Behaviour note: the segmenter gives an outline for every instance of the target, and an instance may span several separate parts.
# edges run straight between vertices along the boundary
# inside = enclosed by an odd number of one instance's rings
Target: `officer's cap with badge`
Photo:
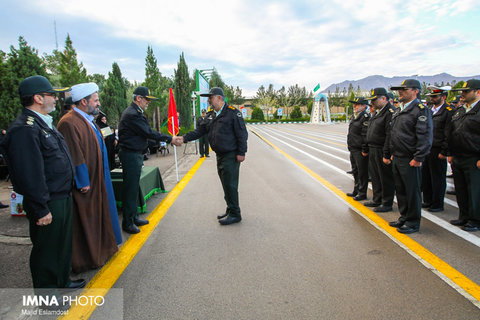
[[[147,87],[143,86],[139,86],[134,90],[133,95],[140,96],[141,96],[147,99],[147,100],[151,100],[153,101],[160,100],[157,97],[150,95],[149,90]]]
[[[476,90],[480,90],[480,80],[476,79],[471,79],[467,81],[466,81],[461,88],[455,88],[451,90],[453,91],[463,91]]]
[[[210,89],[209,93],[203,93],[199,95],[202,97],[209,97],[217,95],[224,97],[225,97],[224,90],[218,87],[214,87]]]
[[[386,89],[382,87],[377,87],[379,88],[375,88],[371,91],[370,96],[365,98],[367,100],[373,100],[379,97],[380,96],[384,96],[388,98],[388,93]]]
[[[350,103],[364,105],[368,105],[369,103],[370,102],[366,99],[362,97],[357,97],[353,100],[349,100]]]
[[[421,90],[421,85],[419,81],[414,79],[406,79],[408,80],[404,80],[401,85],[397,86],[392,86],[390,89],[395,91],[402,90],[409,88]]]
[[[37,76],[32,76],[25,79],[21,81],[20,85],[18,90],[21,97],[25,97],[32,96],[36,94],[47,93],[56,93],[69,91],[72,89],[68,87],[60,88],[56,88],[52,87],[51,83],[44,76],[36,75]]]
[[[430,86],[427,88],[431,90],[431,92],[426,94],[426,96],[437,96],[442,95],[447,96],[449,91],[451,90],[451,87],[449,86],[440,87],[434,86]]]
[[[451,101],[449,102],[453,104],[454,103],[459,103],[460,101],[461,96],[459,95],[458,95]]]

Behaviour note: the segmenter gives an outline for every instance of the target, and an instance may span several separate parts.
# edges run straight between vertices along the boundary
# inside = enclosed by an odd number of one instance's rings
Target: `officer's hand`
[[[90,187],[91,186],[88,186],[84,187],[79,189],[79,190],[81,193],[85,193],[89,191]]]
[[[176,146],[181,146],[183,142],[184,144],[184,140],[183,136],[176,136],[172,138],[172,144]]]
[[[245,160],[245,156],[238,155],[236,156],[237,162],[243,162]]]
[[[447,160],[448,158],[448,163],[451,164],[452,164],[453,160],[453,157],[452,156],[448,156]]]
[[[477,168],[480,169],[480,160],[478,160],[477,163]]]
[[[44,226],[49,225],[52,221],[52,216],[50,212],[47,215],[39,219],[36,224],[39,226]]]
[[[386,158],[383,158],[383,163],[387,165],[390,165],[391,164],[391,160]]]
[[[439,153],[438,156],[438,158],[442,160],[446,159],[446,156],[442,155],[444,154]]]
[[[362,152],[362,156],[366,157],[367,155],[368,157],[368,153],[366,153]]]
[[[409,164],[411,165],[409,166],[416,167],[420,167],[422,166],[422,162],[417,161],[414,159],[412,159]]]

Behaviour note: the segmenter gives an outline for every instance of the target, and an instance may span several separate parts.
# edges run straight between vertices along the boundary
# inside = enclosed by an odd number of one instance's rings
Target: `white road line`
[[[452,225],[448,222],[434,215],[427,211],[422,209],[422,217],[443,228],[463,239],[479,247],[480,247],[480,238],[459,228]],[[353,177],[345,172],[345,171],[327,162],[304,151],[270,134],[263,129],[256,127],[255,129],[266,135],[295,150],[320,163],[325,166],[330,168],[353,181]],[[318,151],[318,149],[312,147],[308,147],[314,149]],[[287,140],[295,141],[291,139]],[[369,190],[371,187],[369,184]],[[299,143],[303,145],[303,143]]]

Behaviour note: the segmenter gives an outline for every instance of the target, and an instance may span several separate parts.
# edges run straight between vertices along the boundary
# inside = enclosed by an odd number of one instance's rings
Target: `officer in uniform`
[[[370,116],[366,109],[368,101],[361,97],[349,101],[353,103],[354,113],[350,120],[347,138],[347,143],[350,154],[350,158],[354,179],[354,191],[346,195],[354,198],[353,199],[357,201],[364,200],[366,199],[368,184],[368,146],[366,141],[366,137]]]
[[[72,253],[72,192],[74,177],[74,168],[67,146],[63,137],[52,124],[53,119],[48,113],[54,111],[57,99],[56,93],[66,91],[70,88],[54,89],[45,77],[36,75],[25,79],[19,84],[19,93],[23,107],[22,112],[12,123],[9,128],[6,137],[1,146],[6,155],[13,186],[15,191],[23,195],[23,203],[29,222],[30,237],[33,245],[30,257],[30,267],[34,288],[79,288],[85,286],[85,280],[70,281],[70,276]]]
[[[457,95],[451,102],[450,100],[450,104],[456,109],[461,108],[459,107],[463,106],[463,102],[461,100],[461,95]]]
[[[421,90],[421,85],[419,81],[414,79],[407,79],[399,86],[390,88],[399,92],[399,99],[403,104],[401,110],[397,110],[392,118],[391,141],[390,140],[393,162],[393,168],[398,205],[401,217],[396,221],[390,222],[390,226],[396,227],[398,232],[409,234],[419,231],[421,216],[421,180],[422,178],[421,167],[431,149],[433,137],[433,128],[431,111],[422,104],[418,98]]]
[[[217,170],[224,192],[224,196],[227,206],[226,213],[222,215],[217,216],[221,225],[227,225],[240,222],[242,220],[238,197],[239,169],[240,163],[244,161],[247,148],[247,141],[248,135],[244,121],[241,112],[235,108],[226,104],[224,92],[221,88],[213,87],[208,94],[200,95],[208,97],[208,102],[214,109],[207,113],[207,119],[195,130],[188,133],[183,136],[183,142],[192,141],[207,133],[210,145],[217,155]]]
[[[459,108],[452,118],[449,144],[449,148],[452,156],[448,159],[452,165],[457,201],[459,208],[459,218],[455,220],[450,221],[453,225],[462,226],[462,229],[469,232],[480,230],[480,119],[480,80],[476,79],[471,79],[464,83],[463,88],[451,89],[457,91],[461,91],[461,96],[465,103],[465,106]]]
[[[209,146],[208,139],[207,135],[203,135],[203,136],[199,138],[199,144],[200,158],[205,157],[209,157]],[[197,128],[201,126],[201,124],[206,118],[206,111],[204,108],[201,112],[201,116],[197,119]]]
[[[395,191],[393,174],[390,159],[391,156],[389,143],[390,137],[390,122],[394,110],[388,99],[388,94],[386,88],[376,88],[371,91],[371,96],[366,99],[371,101],[371,105],[376,109],[375,113],[371,118],[368,126],[367,135],[367,139],[369,154],[369,169],[372,182],[373,196],[373,200],[363,204],[369,207],[375,207],[374,212],[387,212],[392,210],[394,195]]]
[[[160,133],[152,129],[143,113],[148,106],[151,100],[158,100],[158,98],[150,95],[148,87],[140,86],[135,89],[133,93],[133,101],[129,107],[123,112],[119,123],[119,147],[120,145],[119,157],[122,164],[123,183],[122,196],[123,217],[122,226],[123,230],[128,233],[133,234],[141,232],[138,226],[146,225],[150,221],[139,218],[137,210],[137,203],[142,165],[143,165],[143,151],[147,148],[148,144],[147,139],[151,139],[171,143],[172,137]]]
[[[446,188],[447,154],[448,156],[448,136],[450,129],[450,123],[454,111],[450,105],[445,102],[449,91],[445,88],[434,88],[432,92],[426,95],[430,97],[430,102],[432,105],[433,137],[432,147],[430,153],[426,158],[422,168],[422,184],[423,200],[422,207],[427,209],[431,212],[439,212],[444,210],[444,200]]]

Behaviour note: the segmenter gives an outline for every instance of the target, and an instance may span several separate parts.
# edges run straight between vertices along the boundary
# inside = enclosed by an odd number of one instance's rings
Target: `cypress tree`
[[[68,34],[65,43],[65,47],[64,51],[60,55],[60,63],[58,67],[58,71],[60,76],[60,84],[63,86],[71,86],[80,83],[88,82],[87,72],[82,63],[78,63],[77,58],[77,54],[69,35]]]
[[[121,113],[127,106],[127,100],[125,82],[122,76],[120,68],[115,61],[112,65],[112,71],[108,75],[108,79],[104,83],[103,88],[100,92],[100,99],[102,107],[102,111],[106,116],[110,124],[117,124],[120,118]]]
[[[189,76],[188,67],[185,60],[183,51],[178,62],[177,69],[173,71],[175,76],[174,81],[174,94],[176,103],[177,111],[179,112],[182,126],[188,129],[192,127],[193,122],[192,115],[193,111],[192,108],[192,104],[190,96],[191,94],[190,88],[191,80]]]

